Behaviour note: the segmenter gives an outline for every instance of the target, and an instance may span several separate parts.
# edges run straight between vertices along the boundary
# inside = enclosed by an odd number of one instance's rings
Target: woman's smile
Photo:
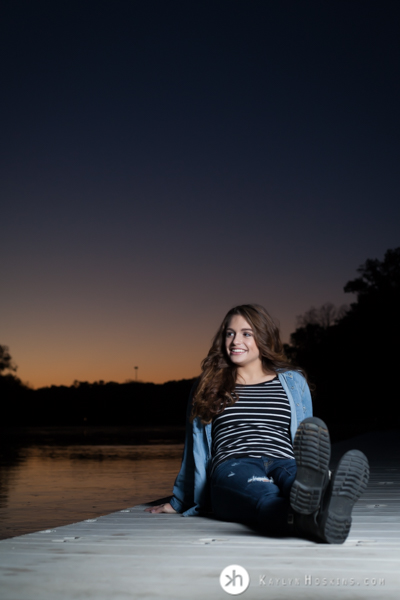
[[[232,362],[233,362],[239,366],[244,366],[254,361],[261,361],[259,351],[255,339],[253,330],[248,322],[240,315],[234,315],[231,319],[227,327],[225,344],[227,353]]]

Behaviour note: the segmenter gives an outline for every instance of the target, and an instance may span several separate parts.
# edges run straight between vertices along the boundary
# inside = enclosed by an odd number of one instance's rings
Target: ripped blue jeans
[[[290,511],[289,498],[291,488],[296,476],[296,463],[294,459],[284,459],[265,456],[261,458],[235,458],[222,462],[216,469],[211,478],[211,501],[214,514],[218,519],[243,523],[250,525],[267,534],[280,535],[293,535],[292,529],[288,524],[288,516]]]

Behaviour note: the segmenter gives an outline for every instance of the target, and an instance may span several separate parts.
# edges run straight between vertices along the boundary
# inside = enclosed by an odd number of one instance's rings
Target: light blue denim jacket
[[[181,468],[174,484],[173,495],[170,501],[173,508],[184,516],[191,516],[198,515],[209,507],[208,470],[211,459],[211,424],[203,424],[198,416],[191,424],[189,420],[192,407],[192,398],[195,386],[193,386],[189,399],[187,411],[186,437]],[[277,373],[290,402],[291,412],[291,422],[290,427],[291,437],[293,442],[298,425],[303,419],[312,416],[312,405],[310,391],[305,379],[298,371],[287,371]]]

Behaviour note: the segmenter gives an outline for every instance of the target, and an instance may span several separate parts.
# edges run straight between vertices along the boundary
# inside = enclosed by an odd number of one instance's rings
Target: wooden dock
[[[371,462],[371,478],[366,492],[354,508],[351,533],[344,545],[324,545],[293,538],[273,539],[256,534],[244,526],[196,517],[184,518],[179,515],[154,515],[144,512],[144,506],[138,506],[90,520],[0,541],[0,600],[66,600],[73,599],[116,600],[147,599],[196,600],[229,598],[229,594],[219,585],[220,572],[230,565],[239,565],[247,570],[251,583],[241,597],[252,599],[312,599],[329,598],[398,600],[400,587],[400,471],[399,432],[389,431],[334,445],[334,461],[344,451],[355,446],[366,452]]]

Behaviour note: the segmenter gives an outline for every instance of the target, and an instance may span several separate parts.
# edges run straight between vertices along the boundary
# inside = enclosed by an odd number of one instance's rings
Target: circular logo
[[[230,565],[225,568],[221,572],[219,580],[221,586],[224,591],[231,595],[238,595],[244,592],[248,587],[250,582],[250,578],[247,570],[239,565]]]

